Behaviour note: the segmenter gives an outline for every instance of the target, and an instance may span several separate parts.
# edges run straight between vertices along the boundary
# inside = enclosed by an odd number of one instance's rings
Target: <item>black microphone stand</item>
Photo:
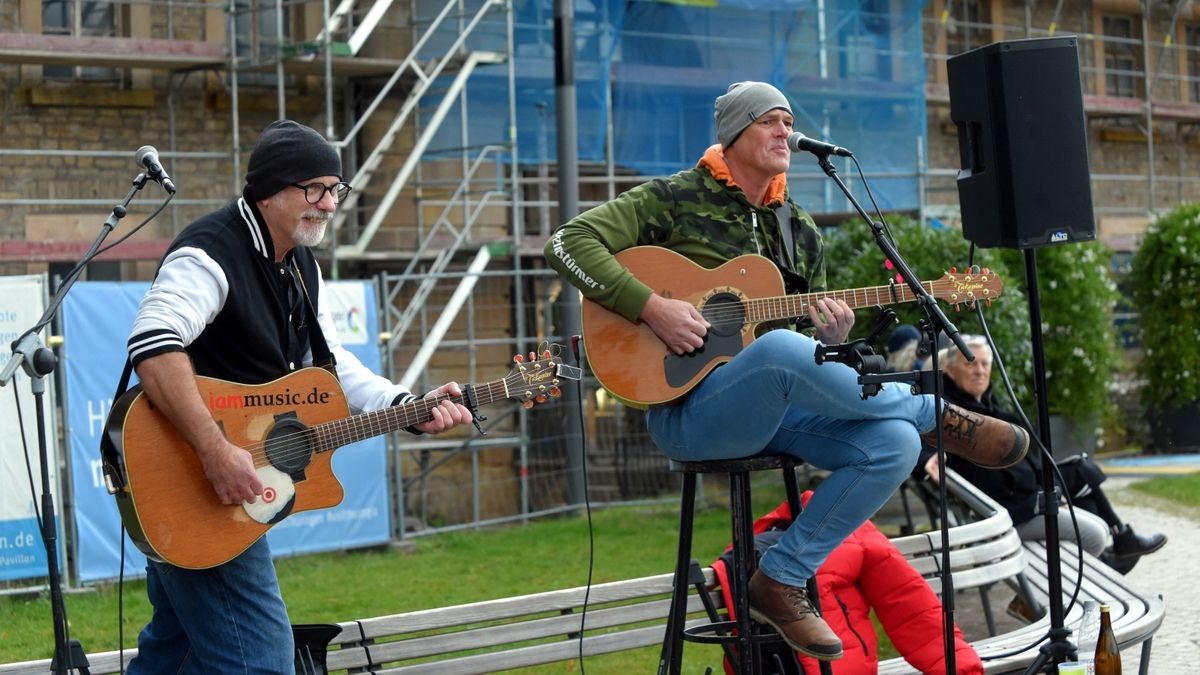
[[[42,492],[40,500],[42,535],[47,557],[47,569],[55,644],[51,667],[53,673],[64,673],[77,670],[87,675],[89,665],[81,643],[69,637],[69,630],[61,583],[61,576],[57,553],[57,533],[53,498],[50,485],[48,449],[44,410],[45,376],[53,372],[57,363],[55,353],[44,346],[38,334],[51,321],[66,294],[77,279],[87,261],[94,257],[105,239],[127,213],[127,206],[137,191],[141,190],[149,178],[140,172],[133,181],[133,185],[121,204],[115,206],[97,238],[81,259],[80,264],[65,278],[42,316],[35,325],[12,343],[13,354],[0,374],[0,386],[6,385],[13,377],[18,367],[22,368],[30,378],[31,389],[35,399]]]
[[[945,467],[945,453],[942,436],[942,383],[938,370],[936,336],[939,331],[944,332],[968,361],[974,361],[974,355],[967,346],[956,326],[952,324],[930,292],[924,287],[886,234],[882,225],[871,218],[840,178],[829,157],[830,152],[814,152],[822,169],[834,182],[870,228],[880,249],[912,291],[917,303],[927,315],[927,321],[922,323],[934,348],[932,358],[933,373],[928,376],[918,372],[879,376],[865,375],[859,377],[865,388],[869,385],[877,387],[882,381],[915,381],[914,394],[929,392],[931,383],[937,421],[935,425],[939,460]],[[953,580],[950,573],[949,546],[943,545],[941,555],[941,587],[943,618],[943,643],[946,672],[955,672],[954,627],[954,593]],[[944,478],[939,483],[940,515],[940,536],[943,543],[949,541],[946,482]]]
[[[1055,472],[1050,431],[1041,313],[1036,261],[1036,249],[1031,248],[1024,251],[1024,256],[1029,310],[1039,434],[1047,454],[1042,460],[1041,492],[1038,503],[1043,504],[1048,590],[1048,606],[1051,622],[1048,634],[1049,640],[1039,648],[1039,655],[1024,672],[1028,674],[1040,672],[1044,666],[1051,665],[1057,673],[1057,664],[1073,659],[1076,649],[1069,639],[1071,631],[1065,627],[1065,614],[1063,603],[1058,515],[1059,508],[1054,476]]]

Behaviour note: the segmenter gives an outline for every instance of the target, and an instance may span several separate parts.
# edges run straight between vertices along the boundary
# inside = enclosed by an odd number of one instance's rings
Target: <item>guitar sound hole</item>
[[[304,480],[304,471],[311,461],[312,449],[307,426],[296,417],[295,413],[284,413],[276,416],[274,427],[268,435],[265,445],[267,457],[273,467],[291,476],[294,481]]]
[[[723,337],[739,334],[745,323],[745,308],[738,296],[727,292],[723,292],[712,295],[700,312],[711,325],[710,332]]]

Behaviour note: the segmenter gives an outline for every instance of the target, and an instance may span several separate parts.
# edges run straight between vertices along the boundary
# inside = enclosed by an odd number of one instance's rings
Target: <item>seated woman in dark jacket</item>
[[[1166,542],[1166,536],[1161,534],[1141,536],[1119,518],[1100,486],[1106,477],[1101,468],[1084,455],[1059,464],[1059,469],[1076,510],[1082,548],[1123,573],[1128,573],[1140,556],[1159,550]],[[1041,476],[1041,454],[1031,451],[1021,463],[1003,470],[982,470],[973,464],[948,455],[948,465],[1007,509],[1020,536],[1028,541],[1045,539],[1045,523],[1036,508]],[[955,348],[939,352],[939,363],[942,367],[945,399],[966,408],[1020,424],[1016,418],[999,408],[991,389],[992,350],[982,336],[965,336],[966,343],[976,357],[975,362],[967,362]],[[914,473],[926,473],[937,480],[937,462],[935,448],[925,447]],[[1058,515],[1059,540],[1074,541],[1074,533],[1068,509],[1059,509]],[[1110,533],[1113,545],[1105,547]]]

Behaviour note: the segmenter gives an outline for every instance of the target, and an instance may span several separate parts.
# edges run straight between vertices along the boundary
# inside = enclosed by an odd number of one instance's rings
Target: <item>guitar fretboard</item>
[[[318,451],[326,451],[425,422],[433,418],[432,410],[445,400],[466,404],[465,391],[471,391],[476,405],[485,405],[508,397],[511,376],[473,387],[467,385],[463,387],[464,395],[456,396],[441,395],[436,397],[415,399],[406,403],[377,410],[314,426],[310,430],[314,437]]]
[[[878,305],[886,305],[912,302],[916,299],[911,289],[905,285],[883,285],[880,286],[753,299],[744,301],[747,322],[755,323],[783,319],[806,315],[809,306],[821,298],[841,299],[852,309]],[[933,292],[933,282],[921,282],[928,292]]]

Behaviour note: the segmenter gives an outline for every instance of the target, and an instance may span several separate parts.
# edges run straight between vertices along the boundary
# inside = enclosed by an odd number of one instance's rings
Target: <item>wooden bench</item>
[[[581,587],[339,623],[326,660],[330,672],[413,673],[488,673],[506,669],[576,659],[581,649],[585,657],[661,644],[669,601],[671,574],[594,585],[589,591]],[[959,520],[949,531],[951,573],[957,590],[985,587],[1024,573],[1044,596],[1044,547],[1021,543],[1006,512],[972,486],[953,477],[947,486],[956,501]],[[1149,640],[1162,619],[1162,600],[1144,599],[1095,559],[1086,558],[1084,595],[1112,602],[1117,635],[1122,647]],[[892,539],[937,591],[940,587],[941,533],[929,532]],[[1018,630],[979,641],[975,645],[985,659],[1034,642],[1047,630],[1047,618]],[[1036,650],[985,662],[989,673],[1019,670],[1038,656]],[[720,593],[689,594],[690,624],[706,622],[704,601],[708,599],[715,610],[721,607]],[[117,652],[89,655],[91,673],[118,673]],[[0,675],[48,672],[46,660],[0,666]],[[901,658],[882,662],[880,673],[914,673]],[[706,587],[714,582],[711,568],[697,569],[694,582]],[[580,612],[586,595],[588,602],[585,636],[579,643]],[[1078,556],[1064,553],[1064,565],[1078,565]],[[1080,611],[1075,609],[1067,619],[1078,624]],[[133,650],[124,653],[127,662]]]

